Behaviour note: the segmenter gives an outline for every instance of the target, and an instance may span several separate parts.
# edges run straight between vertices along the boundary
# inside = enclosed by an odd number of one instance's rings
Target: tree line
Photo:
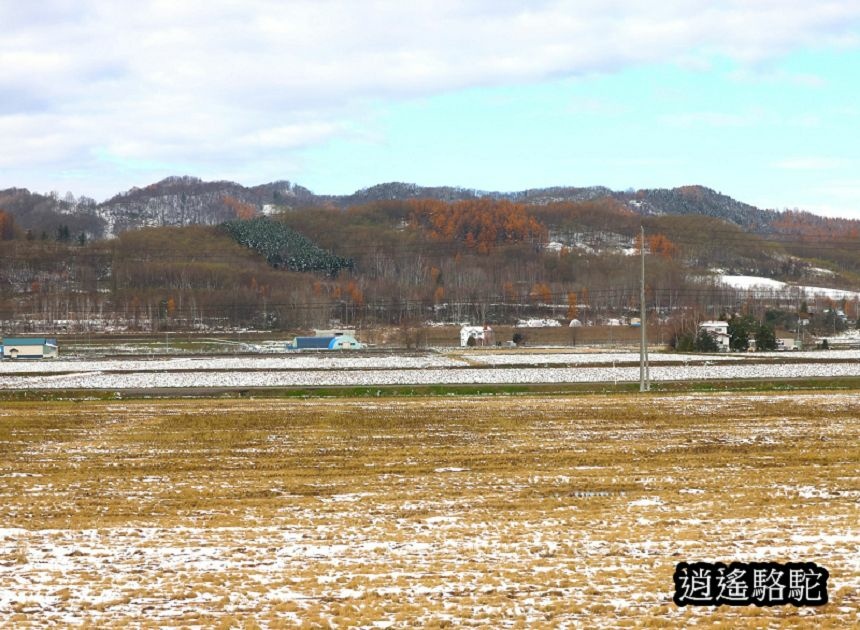
[[[112,240],[76,240],[70,229],[45,239],[27,239],[6,213],[0,212],[0,319],[19,325],[48,326],[55,322],[146,329],[253,326],[270,329],[324,327],[334,320],[347,325],[438,321],[508,323],[524,317],[547,317],[598,322],[622,315],[636,316],[639,296],[638,227],[645,222],[647,262],[646,299],[651,317],[696,340],[696,321],[739,313],[763,322],[768,309],[798,314],[800,298],[787,292],[753,293],[712,284],[704,277],[710,267],[790,279],[808,264],[802,257],[787,255],[787,245],[771,242],[714,218],[690,216],[640,217],[612,198],[534,206],[493,199],[377,201],[344,209],[314,206],[286,211],[271,218],[254,217],[239,201],[233,211],[246,217],[223,225],[133,229]],[[851,280],[854,261],[824,263],[815,258],[815,264],[829,264]],[[812,313],[824,313],[829,306],[851,311],[852,303],[809,304]]]

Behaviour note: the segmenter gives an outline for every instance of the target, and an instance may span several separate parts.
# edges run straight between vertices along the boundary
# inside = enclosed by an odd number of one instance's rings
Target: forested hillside
[[[615,193],[601,189],[547,189],[540,193],[496,196],[454,189],[432,189],[448,200],[418,195],[428,190],[392,185],[363,193],[366,198],[394,195],[344,207],[287,182],[249,189],[234,184],[174,178],[147,189],[131,191],[102,204],[73,198],[63,199],[16,190],[0,195],[0,321],[13,329],[175,329],[249,326],[286,329],[329,325],[333,320],[349,324],[460,321],[511,323],[525,317],[594,322],[635,315],[639,299],[639,229],[646,230],[646,292],[650,315],[661,320],[739,311],[797,313],[802,301],[797,292],[732,289],[717,282],[717,273],[763,276],[790,283],[860,290],[860,249],[857,245],[858,222],[822,218],[807,214],[760,211],[703,188]],[[134,216],[151,227],[132,229],[133,221],[113,239],[101,239],[89,230],[98,218],[114,228]],[[809,299],[808,310],[856,309],[856,303]],[[63,224],[38,231],[36,220],[63,220]],[[124,215],[98,216],[107,207],[127,209]],[[733,220],[719,216],[724,209]]]
[[[379,202],[430,199],[449,203],[482,199],[511,202],[534,207],[612,199],[635,214],[646,216],[679,215],[700,215],[714,217],[762,234],[804,231],[819,233],[825,223],[830,238],[856,231],[859,223],[840,219],[825,219],[806,212],[759,209],[702,186],[688,186],[671,189],[651,189],[615,191],[602,187],[554,187],[508,192],[483,191],[456,187],[428,187],[396,182],[376,185],[348,195],[316,194],[295,183],[281,181],[250,187],[227,181],[206,182],[194,177],[169,177],[159,182],[118,194],[100,203],[86,196],[76,197],[73,193],[41,195],[22,189],[0,190],[0,208],[13,216],[19,228],[37,238],[51,238],[62,229],[69,232],[71,238],[93,239],[114,236],[127,230],[147,227],[198,225],[216,225],[229,220],[311,207],[347,208]]]

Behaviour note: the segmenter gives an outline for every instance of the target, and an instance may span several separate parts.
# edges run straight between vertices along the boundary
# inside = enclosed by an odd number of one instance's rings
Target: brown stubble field
[[[231,400],[5,403],[0,410],[0,626],[179,627],[463,627],[683,627],[702,622],[713,627],[851,627],[860,624],[860,393],[806,393],[453,397],[398,399]],[[681,561],[814,561],[830,570],[830,604],[821,608],[678,608],[671,602],[674,565]]]

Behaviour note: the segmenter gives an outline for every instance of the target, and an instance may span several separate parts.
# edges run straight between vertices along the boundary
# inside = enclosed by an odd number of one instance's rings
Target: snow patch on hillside
[[[833,299],[851,299],[860,298],[860,292],[832,288],[803,285],[793,285],[766,277],[743,275],[731,275],[717,272],[716,277],[719,283],[738,289],[749,290],[758,289],[780,291],[795,289],[801,295],[807,297],[824,296]]]

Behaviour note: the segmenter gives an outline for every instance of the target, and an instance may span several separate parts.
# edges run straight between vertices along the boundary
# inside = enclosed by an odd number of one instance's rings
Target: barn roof
[[[33,337],[4,337],[2,341],[3,345],[12,346],[26,346],[49,345],[57,345],[56,339],[51,338]]]

